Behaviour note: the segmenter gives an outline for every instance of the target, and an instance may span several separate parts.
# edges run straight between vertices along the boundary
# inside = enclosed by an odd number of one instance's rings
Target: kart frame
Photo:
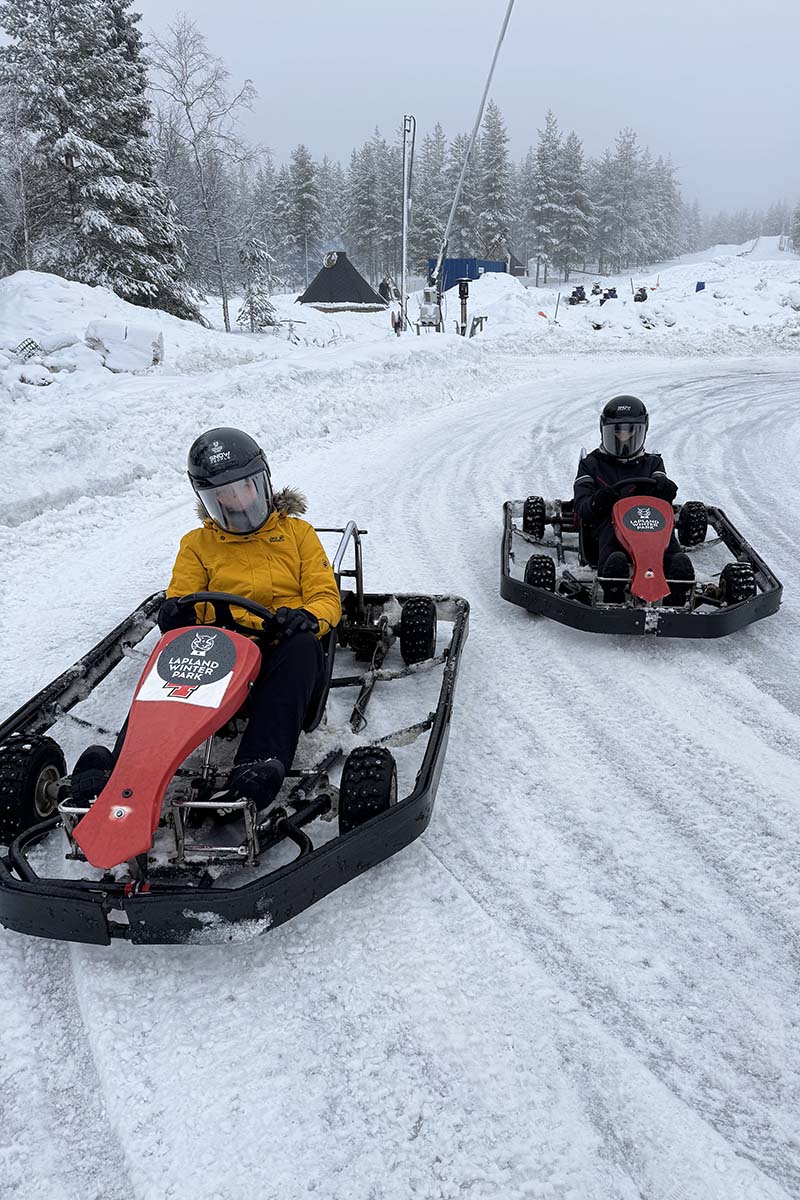
[[[430,820],[445,757],[460,657],[468,632],[469,604],[458,596],[432,595],[439,619],[453,622],[452,636],[445,650],[427,663],[387,671],[381,664],[395,637],[390,624],[375,613],[411,598],[411,593],[364,593],[361,536],[366,532],[351,521],[343,528],[317,530],[342,536],[332,563],[337,582],[350,577],[355,587],[342,591],[343,613],[339,639],[369,661],[364,673],[332,678],[330,686],[359,689],[349,723],[356,733],[366,724],[364,714],[376,684],[440,665],[443,677],[435,710],[418,724],[379,739],[375,745],[405,745],[427,732],[428,739],[411,793],[361,825],[315,847],[303,827],[333,808],[335,791],[327,774],[346,751],[333,749],[314,768],[289,772],[296,781],[286,801],[272,812],[260,839],[260,852],[281,841],[293,842],[299,852],[291,862],[234,887],[210,886],[212,876],[177,867],[173,874],[132,870],[132,878],[122,881],[109,872],[100,879],[40,878],[29,860],[29,851],[59,827],[69,825],[68,817],[60,812],[19,834],[0,858],[0,925],[23,934],[100,945],[119,938],[137,944],[203,943],[247,940],[287,921],[334,890],[403,849],[423,833]],[[91,693],[125,657],[142,653],[133,649],[153,627],[164,593],[158,592],[144,602],[85,655],[0,724],[0,744],[12,734],[42,734]],[[346,570],[343,559],[352,546],[355,564]]]
[[[779,611],[783,590],[781,582],[719,507],[707,506],[708,523],[716,535],[715,539],[687,549],[689,553],[717,543],[724,544],[735,560],[752,564],[758,593],[752,598],[722,607],[712,594],[697,587],[691,589],[686,605],[673,607],[628,598],[625,604],[604,604],[596,573],[591,589],[591,603],[560,592],[550,592],[511,575],[515,536],[531,544],[532,550],[555,551],[556,564],[566,566],[568,555],[581,554],[577,546],[564,544],[564,533],[578,533],[578,528],[572,500],[546,502],[546,522],[553,530],[552,536],[539,539],[523,532],[521,522],[524,500],[505,501],[501,553],[500,593],[504,599],[529,611],[583,631],[656,637],[701,638],[723,637]],[[709,611],[697,611],[699,604],[712,605]]]

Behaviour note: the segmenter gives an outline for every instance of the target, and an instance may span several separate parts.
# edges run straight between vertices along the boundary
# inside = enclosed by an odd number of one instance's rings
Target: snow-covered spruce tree
[[[197,231],[195,243],[212,269],[221,300],[225,330],[230,331],[229,289],[231,277],[237,277],[239,265],[236,250],[243,236],[241,205],[237,203],[236,174],[243,164],[252,163],[255,153],[237,136],[236,121],[239,110],[251,107],[256,92],[249,80],[232,96],[228,89],[229,74],[221,59],[211,54],[197,26],[182,14],[170,28],[165,39],[153,38],[151,57],[155,70],[154,89],[163,99],[162,123],[168,124],[171,138],[183,145],[189,177],[185,182],[184,197],[187,208],[180,212],[184,225]],[[201,262],[197,272],[205,276],[206,266]]]
[[[376,127],[372,140],[375,169],[377,221],[376,258],[372,282],[376,285],[383,276],[396,277],[400,270],[402,218],[402,151],[399,137],[389,144]]]
[[[452,257],[475,257],[478,250],[478,216],[480,209],[480,179],[479,168],[481,149],[480,138],[478,138],[467,166],[462,190],[449,237],[448,255]],[[449,147],[446,170],[447,193],[449,198],[448,213],[455,193],[460,174],[469,145],[469,134],[461,134],[454,138]]]
[[[647,193],[652,216],[650,224],[652,235],[646,246],[646,256],[649,261],[664,261],[680,253],[681,233],[681,196],[672,160],[659,157],[651,168],[647,182]]]
[[[153,150],[146,131],[151,112],[146,97],[146,75],[141,56],[142,40],[135,23],[139,18],[128,11],[131,0],[18,0],[0,7],[0,22],[13,41],[3,50],[4,70],[20,91],[25,122],[34,135],[40,173],[49,179],[51,198],[44,231],[36,248],[36,263],[88,283],[106,285],[131,302],[164,308],[184,317],[198,317],[194,299],[182,279],[184,248],[169,199],[155,180]]]
[[[554,259],[562,272],[565,282],[569,279],[570,269],[580,263],[584,264],[588,257],[593,224],[592,205],[583,155],[582,143],[573,130],[563,143],[557,162],[557,187],[560,203],[555,220],[555,236]]]
[[[373,143],[367,142],[359,149],[352,152],[348,174],[347,243],[349,252],[359,270],[375,281],[377,275],[379,202],[378,187]]]
[[[539,131],[539,139],[535,153],[534,194],[531,201],[530,212],[532,245],[531,251],[536,260],[536,284],[541,280],[546,284],[549,267],[555,263],[557,244],[557,229],[563,205],[559,187],[559,164],[561,153],[561,136],[556,118],[552,110],[548,110],[545,121],[545,128]]]
[[[643,163],[643,155],[636,132],[630,128],[624,128],[617,137],[610,182],[611,202],[609,251],[614,268],[619,271],[647,261],[648,223],[647,169]]]
[[[245,278],[245,293],[243,303],[236,318],[237,324],[253,333],[272,327],[278,324],[276,311],[270,300],[270,256],[264,242],[252,237],[240,248],[239,255]]]
[[[512,220],[511,173],[507,147],[508,139],[502,114],[494,101],[489,101],[483,121],[479,165],[480,210],[478,217],[478,247],[482,256],[489,259],[506,260],[509,248],[510,225]]]
[[[0,274],[5,275],[21,269],[31,269],[35,266],[34,249],[41,231],[41,214],[47,211],[46,194],[35,157],[35,135],[23,122],[19,91],[9,82],[0,85]]]
[[[320,207],[320,234],[323,251],[341,248],[344,244],[346,221],[346,182],[344,173],[340,163],[332,161],[325,155],[317,167],[317,183]]]
[[[592,198],[594,221],[594,230],[592,240],[592,258],[597,262],[599,275],[607,273],[613,266],[613,250],[612,246],[615,198],[615,187],[614,178],[615,166],[611,151],[607,149],[599,160],[592,162],[590,170],[590,194]]]
[[[799,201],[793,212],[790,228],[790,234],[795,252],[800,253],[800,203]]]
[[[703,241],[703,223],[699,203],[696,198],[690,205],[682,204],[679,219],[678,253],[695,253],[704,248]]]
[[[302,143],[292,152],[289,167],[289,194],[287,200],[287,254],[291,278],[307,282],[315,275],[320,254],[321,228],[320,206],[316,178],[316,168],[309,150]]]
[[[535,243],[534,235],[535,221],[535,203],[537,194],[536,173],[536,154],[531,146],[519,165],[516,174],[517,238],[518,252],[527,270],[529,261],[532,256]]]
[[[441,243],[449,209],[446,174],[447,142],[441,124],[437,123],[432,131],[423,138],[413,166],[411,221],[409,239],[409,258],[412,269],[422,274],[427,274],[429,259],[437,256]]]

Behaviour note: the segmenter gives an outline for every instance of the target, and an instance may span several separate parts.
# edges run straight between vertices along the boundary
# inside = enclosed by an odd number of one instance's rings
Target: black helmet
[[[646,408],[641,400],[632,395],[620,395],[611,399],[605,406],[600,418],[601,445],[604,451],[611,456],[621,460],[637,458],[643,451],[649,420]]]
[[[274,508],[269,468],[265,455],[253,438],[239,430],[231,428],[214,428],[200,435],[190,449],[188,457],[188,474],[194,490],[206,512],[227,533],[243,535],[255,532],[265,524]]]

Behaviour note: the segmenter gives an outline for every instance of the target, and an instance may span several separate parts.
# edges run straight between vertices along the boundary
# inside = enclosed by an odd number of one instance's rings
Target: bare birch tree
[[[159,124],[168,131],[168,140],[184,149],[204,237],[209,247],[221,298],[225,330],[230,332],[228,250],[240,241],[241,229],[231,229],[230,206],[226,202],[226,180],[254,160],[257,152],[243,142],[236,129],[236,119],[241,110],[251,108],[257,92],[249,79],[233,94],[228,87],[229,73],[221,59],[211,54],[204,38],[193,21],[181,13],[163,39],[153,36],[150,43],[150,57],[154,73],[153,90],[163,98]],[[189,232],[193,234],[191,213],[180,212]],[[181,211],[180,199],[175,197]]]

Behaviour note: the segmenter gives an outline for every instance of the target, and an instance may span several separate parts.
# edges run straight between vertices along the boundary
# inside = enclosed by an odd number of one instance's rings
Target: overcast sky
[[[687,200],[697,197],[705,209],[765,206],[775,200],[800,201],[800,2],[796,0],[560,0],[517,0],[491,92],[506,118],[514,159],[525,153],[550,106],[564,129],[575,128],[591,155],[604,149],[623,125],[632,125],[655,155],[672,153]],[[133,0],[145,30],[163,31],[179,11],[187,12],[231,70],[232,82],[251,78],[260,94],[246,132],[284,160],[297,142],[305,142],[316,157],[346,158],[377,126],[391,134],[406,112],[415,114],[421,136],[439,119],[449,136],[471,127],[507,0],[241,0]]]

